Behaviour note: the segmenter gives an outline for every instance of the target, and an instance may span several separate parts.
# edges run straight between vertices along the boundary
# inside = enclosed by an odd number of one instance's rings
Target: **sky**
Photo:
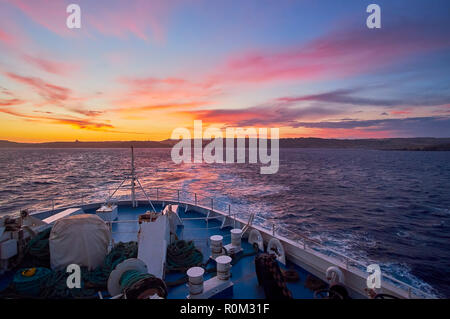
[[[282,0],[278,1],[252,0],[168,0],[160,1],[138,0],[0,0],[0,139],[23,142],[64,141],[162,140],[170,138],[172,131],[179,127],[193,128],[193,120],[203,120],[203,127],[279,127],[281,137],[360,138],[416,137],[450,137],[450,0],[399,0],[393,1],[365,0]],[[375,3],[381,7],[381,29],[370,29],[366,27],[367,5]],[[68,29],[66,7],[73,2],[81,7],[81,29]]]

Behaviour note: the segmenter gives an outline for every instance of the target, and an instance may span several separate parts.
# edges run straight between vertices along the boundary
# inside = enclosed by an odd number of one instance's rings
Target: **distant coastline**
[[[280,141],[280,148],[328,148],[351,149],[397,150],[418,151],[450,151],[450,138],[398,138],[376,139],[332,139],[310,138],[282,138]],[[179,141],[174,140],[154,141],[104,141],[86,142],[80,141],[66,142],[23,143],[0,140],[0,148],[97,148],[128,148],[132,146],[136,148],[170,148]],[[203,145],[209,142],[204,140]]]

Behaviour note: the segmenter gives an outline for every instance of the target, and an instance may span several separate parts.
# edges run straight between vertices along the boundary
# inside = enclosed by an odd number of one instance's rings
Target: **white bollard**
[[[242,231],[243,230],[235,228],[237,229],[233,229],[229,232],[231,232],[231,241],[232,245],[238,248],[239,250],[241,247],[241,243]]]
[[[227,280],[230,278],[230,274],[231,264],[232,258],[228,256],[220,256],[215,259],[215,260],[217,264],[217,277],[221,280]]]
[[[193,267],[189,269],[188,268],[187,274],[189,278],[189,282],[188,283],[190,295],[195,295],[199,294],[203,292],[203,281],[204,269],[200,267]]]
[[[210,237],[211,253],[212,258],[214,259],[219,256],[222,255],[222,246],[223,236],[218,235],[214,235]]]

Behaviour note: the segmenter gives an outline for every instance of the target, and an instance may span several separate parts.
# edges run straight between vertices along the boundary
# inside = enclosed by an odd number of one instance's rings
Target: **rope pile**
[[[124,243],[120,242],[114,246],[114,247],[106,257],[102,265],[90,272],[88,272],[83,276],[90,285],[97,288],[105,288],[110,274],[118,264],[129,258],[137,258],[138,251],[138,247],[137,242],[132,242]]]
[[[63,298],[85,298],[91,296],[95,296],[97,291],[102,291],[107,289],[107,282],[110,274],[118,264],[127,259],[137,257],[137,242],[120,243],[116,245],[105,258],[103,264],[90,272],[86,267],[81,267],[81,276],[82,280],[81,284],[81,288],[77,288],[69,289],[66,282],[69,275],[65,270],[58,271],[54,271],[45,290],[42,295],[46,298],[52,298],[56,299]]]
[[[13,285],[16,292],[23,295],[37,297],[40,293],[43,288],[51,275],[51,270],[47,268],[37,268],[19,269],[14,276],[13,281]]]
[[[167,253],[166,266],[167,272],[172,272],[179,271],[184,272],[188,269],[195,266],[201,266],[203,261],[203,254],[197,249],[192,241],[179,240],[167,246]]]
[[[67,298],[83,298],[96,297],[97,291],[103,291],[107,290],[107,282],[110,274],[118,264],[127,259],[137,257],[138,247],[137,242],[119,243],[115,245],[105,258],[102,265],[93,270],[89,271],[86,267],[81,267],[81,288],[75,288],[69,289],[67,286],[67,279],[70,274],[65,269],[56,271],[50,269],[49,237],[51,229],[49,228],[38,234],[29,241],[25,250],[24,256],[20,263],[20,269],[16,272],[11,286],[1,294],[7,297],[48,298],[54,299]]]
[[[21,267],[25,268],[30,267],[50,267],[49,237],[51,228],[47,228],[47,229],[41,232],[32,238],[27,244],[25,250],[23,259],[21,261]]]

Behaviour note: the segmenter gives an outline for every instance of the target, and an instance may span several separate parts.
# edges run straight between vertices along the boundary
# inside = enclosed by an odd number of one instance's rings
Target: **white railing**
[[[248,217],[244,214],[233,211],[231,204],[224,200],[216,199],[213,197],[178,189],[155,187],[146,187],[146,185],[142,185],[147,195],[145,196],[139,192],[136,193],[136,199],[140,201],[146,201],[148,196],[150,200],[165,201],[171,201],[198,206],[208,210],[215,211],[227,216],[236,222],[238,218],[245,223]],[[347,256],[331,248],[324,245],[320,242],[303,235],[295,232],[259,216],[255,216],[254,224],[267,230],[275,237],[283,237],[297,243],[300,248],[307,249],[312,249],[344,263],[347,269],[353,268],[365,272],[368,265],[362,262]],[[51,204],[44,210],[41,201],[35,210],[32,207],[27,207],[30,211],[45,211],[61,209],[67,207],[83,205],[91,203],[101,203],[111,195],[116,188],[107,188],[100,196],[95,194],[88,195],[82,194],[75,197],[71,196],[67,197],[61,195],[42,202]],[[382,274],[384,280],[393,283],[398,287],[408,292],[410,296],[414,295],[425,298],[434,298],[436,297],[391,276]],[[130,192],[130,188],[126,186],[117,191],[113,200],[114,202],[131,200]],[[138,223],[137,219],[127,221],[115,221],[112,223]],[[206,216],[198,218],[206,221]],[[217,217],[209,217],[209,219],[217,219]]]

